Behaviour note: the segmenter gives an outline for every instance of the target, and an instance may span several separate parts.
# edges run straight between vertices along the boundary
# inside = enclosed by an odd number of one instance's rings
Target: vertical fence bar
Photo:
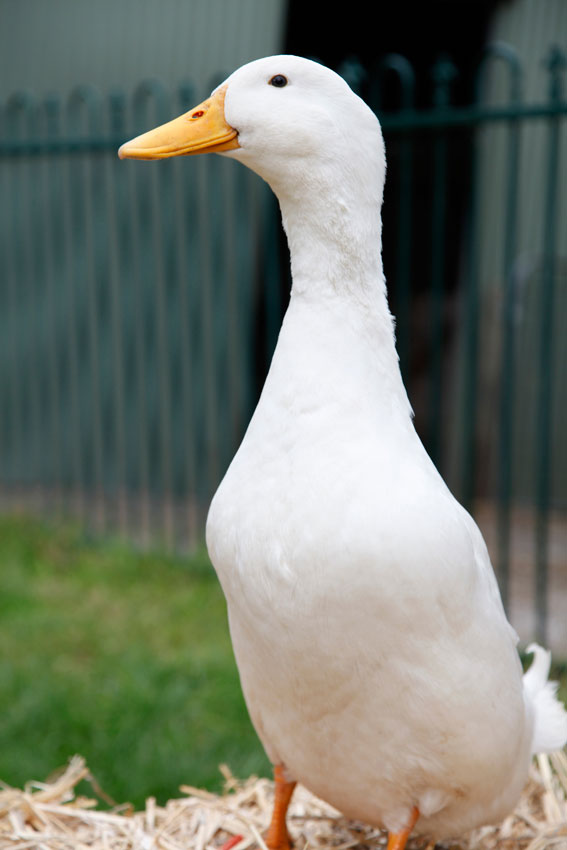
[[[238,414],[240,402],[239,372],[242,367],[239,356],[239,331],[240,317],[239,302],[246,294],[238,292],[236,270],[236,237],[235,230],[236,200],[234,180],[237,176],[230,162],[220,162],[219,166],[223,199],[222,231],[223,247],[223,256],[222,273],[227,311],[226,344],[226,359],[222,367],[226,375],[227,407],[224,418],[224,434],[222,440],[222,464],[223,468],[230,460],[231,451],[238,437]]]
[[[73,411],[69,411],[69,328],[76,318],[70,314],[66,294],[68,268],[66,236],[67,232],[67,218],[64,202],[66,189],[67,155],[54,156],[46,155],[45,165],[49,203],[50,234],[52,271],[48,278],[52,277],[53,328],[52,333],[52,344],[54,351],[53,379],[56,396],[53,401],[52,428],[58,432],[54,439],[54,446],[59,469],[57,481],[57,511],[64,513],[68,507],[69,496],[73,483],[73,471],[70,467],[69,454],[72,462],[74,454],[69,449],[76,437],[71,431]],[[51,95],[46,102],[47,140],[56,147],[64,137],[62,100],[58,95]]]
[[[125,174],[117,180],[115,156],[106,156],[104,176],[106,184],[106,211],[108,226],[108,244],[109,256],[108,265],[110,300],[110,314],[113,361],[112,377],[113,381],[113,417],[115,456],[114,465],[116,476],[118,527],[124,536],[128,530],[129,516],[126,447],[125,399],[126,385],[124,370],[124,336],[126,324],[126,318],[122,309],[123,298],[122,291],[124,286],[128,286],[129,282],[121,279],[123,242],[119,236],[118,218],[124,214],[121,202],[123,198],[122,188]],[[115,91],[110,94],[108,101],[110,137],[116,138],[125,136],[126,103],[122,93]]]
[[[267,188],[255,175],[244,169],[233,169],[236,178],[235,215],[239,224],[237,234],[237,286],[240,293],[238,313],[240,370],[238,375],[239,387],[239,404],[237,428],[233,436],[233,451],[238,445],[244,432],[255,401],[255,379],[259,361],[253,343],[258,334],[256,318],[257,293],[262,290],[268,298],[272,292],[270,314],[275,313],[279,320],[280,327],[283,313],[281,267],[278,230],[280,223],[278,211],[265,206],[267,197],[272,197]],[[262,245],[266,253],[266,268],[262,268],[263,258]],[[243,213],[246,209],[246,223],[243,228]],[[273,240],[270,228],[276,233]]]
[[[160,509],[164,541],[169,550],[173,550],[175,534],[172,488],[171,420],[172,412],[172,399],[170,382],[171,372],[171,362],[168,344],[170,337],[168,325],[168,280],[175,275],[168,275],[168,265],[166,254],[166,229],[170,223],[173,197],[172,181],[172,163],[162,163],[161,169],[153,167],[149,176],[151,186],[150,207],[153,265],[153,279],[150,283],[153,289],[153,303],[155,311],[158,380],[159,476],[159,493],[161,490],[161,504]],[[159,114],[158,123],[165,119],[169,110],[169,102],[165,90],[152,83],[152,92]]]
[[[404,380],[409,379],[410,333],[411,295],[410,285],[411,265],[413,153],[413,143],[411,132],[402,131],[400,135],[399,148],[399,203],[397,224],[395,289],[396,307],[396,345],[400,362],[400,367]],[[380,110],[386,73],[391,71],[397,75],[401,87],[400,114],[408,113],[408,121],[412,121],[409,115],[414,110],[415,92],[415,78],[412,66],[406,58],[397,54],[388,54],[381,61],[378,71],[378,89],[376,106]]]
[[[502,330],[500,379],[498,456],[499,460],[498,491],[498,570],[500,589],[505,609],[509,608],[510,544],[511,520],[512,477],[514,442],[515,363],[516,289],[515,263],[518,215],[518,182],[520,137],[518,117],[510,119],[508,123],[506,187],[505,198],[506,209],[503,254],[503,294],[501,312],[501,326]],[[517,54],[505,45],[494,45],[491,54],[507,62],[510,74],[508,103],[517,110],[521,99],[521,68]]]
[[[539,370],[540,376],[537,396],[536,451],[537,464],[536,481],[537,514],[536,529],[536,637],[541,643],[546,643],[548,606],[547,597],[549,562],[549,513],[552,469],[551,458],[553,383],[553,318],[555,278],[555,259],[558,222],[559,122],[559,115],[551,115],[548,120],[547,176],[545,190],[545,201],[543,239],[543,268],[539,340]],[[549,104],[558,107],[562,102],[562,73],[567,66],[567,57],[559,48],[553,47],[546,65],[549,73]]]
[[[8,439],[9,451],[4,453],[9,459],[8,463],[9,477],[12,487],[16,487],[21,480],[20,459],[23,453],[23,425],[24,415],[22,394],[24,382],[22,372],[22,360],[19,355],[18,312],[19,281],[17,256],[18,232],[18,210],[19,198],[16,167],[12,167],[6,174],[5,197],[7,201],[8,212],[6,218],[5,254],[3,258],[5,269],[7,348],[7,363],[6,376],[9,387],[7,392],[9,425],[5,428]],[[18,136],[16,117],[22,95],[15,94],[7,102],[4,113],[6,138],[13,142]]]
[[[34,157],[27,155],[21,159],[22,179],[21,206],[22,218],[20,226],[22,262],[20,268],[21,275],[19,283],[20,297],[26,308],[28,320],[20,329],[20,340],[23,344],[22,353],[26,361],[27,425],[23,427],[27,434],[28,450],[26,454],[26,482],[27,498],[33,509],[41,511],[43,499],[41,484],[44,455],[42,448],[42,423],[44,407],[41,402],[41,389],[46,384],[44,374],[45,358],[39,354],[45,343],[43,316],[39,306],[42,297],[43,265],[40,258],[41,241],[34,238],[33,222],[38,207],[37,181],[34,174],[36,161]],[[23,105],[22,126],[26,138],[38,137],[38,105],[34,98],[28,97]]]
[[[8,210],[6,221],[5,257],[6,301],[6,324],[8,335],[7,350],[8,354],[6,376],[9,384],[7,395],[9,402],[7,419],[10,423],[5,430],[8,436],[9,478],[13,488],[21,481],[20,465],[24,447],[23,422],[23,400],[22,395],[24,382],[23,377],[22,360],[19,354],[18,311],[19,298],[17,253],[18,235],[17,227],[18,223],[17,212],[19,203],[16,168],[12,167],[6,174],[5,194]],[[14,114],[18,109],[19,95],[14,95],[8,101],[5,108],[5,119],[6,137],[10,140],[17,138],[17,127]]]
[[[478,392],[479,305],[479,266],[477,241],[479,224],[479,162],[480,158],[478,132],[473,140],[471,175],[471,188],[467,234],[466,269],[464,284],[464,303],[463,316],[464,334],[463,403],[462,414],[461,488],[460,499],[468,510],[472,510],[476,489],[476,412]]]
[[[280,238],[282,230],[280,210],[276,200],[272,197],[266,198],[263,187],[258,186],[258,190],[254,195],[256,210],[262,217],[261,226],[255,230],[262,243],[260,249],[264,260],[260,281],[264,291],[260,293],[265,309],[265,371],[267,372],[276,347],[282,317],[281,280],[279,268],[280,264]],[[268,210],[267,221],[263,219]]]
[[[61,382],[59,350],[60,346],[59,334],[61,301],[59,281],[56,270],[56,262],[60,255],[61,234],[59,221],[60,216],[56,201],[59,180],[56,165],[52,157],[45,153],[42,159],[42,189],[46,219],[43,235],[44,243],[46,298],[48,332],[48,384],[49,390],[46,408],[49,412],[49,444],[51,449],[52,505],[58,515],[62,510],[62,493],[63,477],[61,419]],[[45,128],[45,137],[47,141],[55,141],[60,131],[61,111],[59,98],[55,95],[50,95],[44,102]]]
[[[43,458],[41,439],[42,408],[40,394],[41,380],[38,373],[44,362],[36,358],[37,341],[42,339],[42,328],[38,306],[39,288],[38,283],[41,271],[38,255],[40,248],[33,236],[32,218],[37,208],[36,183],[32,174],[34,159],[25,155],[15,165],[12,176],[12,204],[14,220],[11,242],[12,272],[10,287],[14,321],[13,331],[14,363],[18,360],[19,386],[14,394],[18,411],[17,435],[14,442],[17,480],[22,487],[22,495],[26,504],[37,509],[41,508],[40,468]],[[6,110],[7,124],[14,138],[28,139],[38,135],[38,106],[34,97],[25,91],[10,97]]]
[[[213,170],[216,165],[207,158],[202,158],[197,164],[198,225],[202,264],[201,269],[202,276],[200,304],[201,306],[202,352],[204,371],[204,407],[205,413],[203,438],[207,468],[205,476],[206,484],[206,499],[210,496],[218,481],[220,468],[218,452],[218,411],[214,343],[213,309],[214,265],[212,261],[213,246],[212,241],[212,211],[209,206],[210,200],[211,183],[215,180],[217,174]]]
[[[6,321],[7,305],[5,301],[5,293],[0,288],[0,322],[3,318],[4,333],[0,335],[0,410],[2,414],[0,418],[0,510],[3,506],[3,490],[8,484],[8,470],[6,457],[9,431],[7,422],[8,414],[7,370],[2,368],[2,364],[7,364],[9,357],[9,351],[8,347],[10,340]],[[7,281],[7,271],[5,266],[7,251],[7,232],[6,211],[0,207],[0,280]],[[6,184],[4,178],[6,171],[5,163],[0,158],[0,198],[6,197]],[[0,139],[5,138],[5,109],[4,104],[0,99]]]
[[[428,426],[428,450],[435,464],[440,464],[442,386],[443,368],[443,300],[445,289],[445,238],[447,191],[447,152],[448,148],[446,132],[441,128],[436,135],[434,142],[433,161],[434,186],[433,190],[432,217],[431,302],[430,312],[431,320],[431,357]],[[452,62],[446,58],[442,58],[433,66],[434,96],[433,94],[434,107],[441,112],[448,109],[450,101],[450,85],[456,75],[456,69]]]
[[[85,423],[88,416],[81,411],[81,389],[84,385],[81,356],[82,340],[80,317],[84,298],[84,288],[79,284],[83,279],[83,258],[80,253],[81,237],[83,230],[81,216],[82,209],[80,189],[77,183],[78,173],[76,160],[68,149],[64,154],[63,207],[65,254],[65,283],[67,331],[67,373],[66,377],[69,394],[70,409],[68,426],[70,451],[72,459],[72,470],[70,478],[70,494],[73,512],[84,522],[86,515],[88,444],[86,438]],[[67,102],[65,132],[67,140],[77,138],[78,132],[71,97]]]
[[[133,479],[138,484],[139,500],[139,525],[142,544],[149,545],[151,538],[151,517],[149,436],[148,385],[147,352],[148,343],[145,331],[144,314],[144,307],[147,296],[145,282],[147,271],[141,251],[145,245],[142,222],[144,214],[140,181],[141,174],[135,163],[128,163],[130,200],[130,207],[133,212],[132,221],[132,273],[130,283],[132,288],[134,305],[133,332],[135,401],[127,421],[127,430],[136,435],[136,456],[132,453],[131,458]],[[134,133],[144,128],[145,105],[145,90],[143,84],[135,92],[133,97]]]
[[[187,540],[190,546],[197,542],[199,533],[199,522],[195,452],[195,442],[196,429],[192,372],[194,339],[192,333],[190,318],[190,288],[193,280],[188,271],[192,264],[188,257],[187,244],[191,236],[189,223],[193,219],[192,212],[193,186],[189,184],[195,175],[193,169],[187,169],[187,163],[178,161],[174,162],[177,178],[175,182],[175,205],[178,230],[177,249],[177,260],[179,271],[178,282],[180,350],[180,373],[181,377],[180,398],[182,414],[182,426],[181,430],[183,482],[182,497],[185,504],[185,512],[187,523]],[[195,101],[192,87],[186,84],[180,87],[178,94],[179,112],[184,114]]]
[[[89,365],[88,371],[90,392],[88,420],[92,429],[92,457],[89,464],[91,485],[94,502],[89,513],[99,531],[104,530],[106,517],[103,477],[103,458],[104,452],[102,422],[100,354],[101,328],[99,310],[99,290],[103,282],[98,278],[93,216],[95,194],[100,179],[93,166],[93,154],[82,153],[74,175],[81,178],[81,190],[76,186],[71,187],[76,199],[77,208],[82,207],[80,241],[84,246],[84,263],[77,263],[74,284],[78,291],[85,286],[86,326],[85,354]],[[101,126],[101,106],[99,94],[91,86],[81,86],[73,91],[68,102],[69,117],[79,138],[95,137]]]

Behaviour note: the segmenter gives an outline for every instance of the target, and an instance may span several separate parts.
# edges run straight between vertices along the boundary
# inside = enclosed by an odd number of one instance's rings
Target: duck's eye
[[[276,87],[282,87],[286,86],[288,82],[287,78],[284,75],[278,74],[272,77],[269,81],[269,84]]]

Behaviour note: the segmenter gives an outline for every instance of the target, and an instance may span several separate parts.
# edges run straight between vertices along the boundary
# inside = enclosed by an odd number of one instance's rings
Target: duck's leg
[[[286,780],[283,765],[276,765],[274,769],[275,791],[274,804],[271,822],[265,838],[265,842],[269,850],[291,850],[291,844],[286,824],[286,814],[296,782],[290,782]]]
[[[419,817],[419,811],[417,807],[413,807],[410,819],[406,827],[397,833],[389,832],[387,850],[404,850],[409,836]]]

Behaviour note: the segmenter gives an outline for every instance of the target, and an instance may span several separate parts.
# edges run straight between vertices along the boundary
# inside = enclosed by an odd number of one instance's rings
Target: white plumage
[[[381,204],[386,165],[379,121],[338,75],[315,63],[292,56],[275,56],[250,63],[232,74],[223,86],[225,120],[238,134],[238,147],[225,153],[260,173],[277,194],[290,247],[293,282],[290,303],[262,395],[244,439],[212,503],[207,524],[207,545],[227,598],[231,634],[249,713],[271,760],[344,813],[397,833],[411,821],[412,808],[419,807],[418,830],[440,838],[505,817],[525,784],[532,753],[561,747],[567,738],[567,718],[548,682],[549,654],[536,647],[534,664],[523,680],[513,630],[506,619],[484,541],[471,516],[455,501],[426,453],[414,429],[408,400],[399,371],[381,261]],[[276,74],[287,78],[284,86],[269,84]]]

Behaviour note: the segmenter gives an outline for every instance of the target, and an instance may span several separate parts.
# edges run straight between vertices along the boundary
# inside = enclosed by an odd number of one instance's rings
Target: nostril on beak
[[[193,119],[197,119],[203,116],[204,114],[204,110],[199,110],[195,112],[191,115],[192,120]]]

